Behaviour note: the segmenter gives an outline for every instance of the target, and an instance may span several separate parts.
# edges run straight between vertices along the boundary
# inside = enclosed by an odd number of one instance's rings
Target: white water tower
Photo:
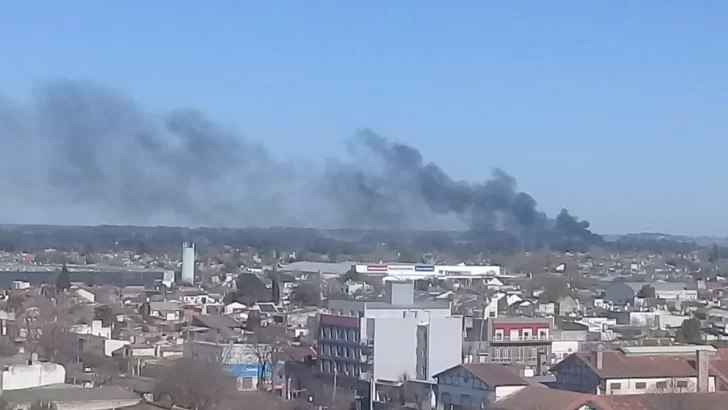
[[[183,244],[182,257],[181,282],[190,285],[194,283],[195,250],[194,243],[185,242]]]

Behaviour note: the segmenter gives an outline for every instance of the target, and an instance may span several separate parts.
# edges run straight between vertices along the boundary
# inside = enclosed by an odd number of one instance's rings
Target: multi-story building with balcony
[[[338,385],[347,385],[368,393],[371,382],[388,384],[397,383],[406,376],[408,380],[435,383],[434,375],[460,363],[462,359],[462,318],[451,314],[449,302],[414,302],[413,284],[405,282],[387,282],[385,301],[373,301],[329,300],[328,314],[320,314],[317,342],[318,372],[320,376],[331,377],[336,373]]]
[[[518,364],[534,367],[535,370],[545,370],[551,355],[552,347],[552,319],[535,317],[513,317],[504,316],[496,318],[487,318],[483,323],[482,331],[473,330],[468,342],[477,353],[475,361],[503,363]]]

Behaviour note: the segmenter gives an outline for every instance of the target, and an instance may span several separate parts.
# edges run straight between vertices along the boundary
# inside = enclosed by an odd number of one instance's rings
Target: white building
[[[415,303],[413,299],[413,284],[405,282],[387,282],[386,301],[365,302],[361,301],[329,300],[329,313],[320,315],[318,342],[319,371],[323,374],[337,373],[339,377],[389,383],[398,382],[405,373],[411,379],[434,383],[434,375],[462,362],[463,318],[458,316],[453,316],[448,302],[433,302]]]
[[[71,329],[72,332],[77,334],[92,335],[102,337],[106,339],[111,339],[111,326],[104,327],[101,320],[93,320],[91,324],[82,324],[74,325]]]
[[[354,266],[357,273],[370,274],[386,276],[399,280],[415,280],[435,277],[445,279],[465,279],[486,278],[500,276],[504,276],[502,267],[498,266],[480,266],[458,265],[418,265],[396,264],[359,264]]]
[[[190,285],[194,283],[195,250],[194,243],[183,242],[182,257],[181,280],[182,283]]]

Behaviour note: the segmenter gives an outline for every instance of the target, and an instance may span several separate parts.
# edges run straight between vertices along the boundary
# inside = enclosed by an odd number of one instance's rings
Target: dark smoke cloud
[[[58,81],[36,88],[31,103],[23,104],[0,99],[0,130],[3,146],[0,158],[6,178],[0,185],[8,198],[0,208],[6,222],[36,222],[43,223],[262,226],[278,225],[328,227],[455,229],[508,232],[518,236],[559,235],[563,237],[590,238],[589,224],[563,212],[550,221],[529,194],[518,191],[515,179],[498,168],[484,184],[455,181],[434,163],[426,163],[417,149],[388,140],[366,129],[348,141],[349,158],[332,159],[321,165],[299,165],[274,158],[261,146],[210,121],[202,112],[181,109],[166,115],[152,115],[113,90],[86,82]]]

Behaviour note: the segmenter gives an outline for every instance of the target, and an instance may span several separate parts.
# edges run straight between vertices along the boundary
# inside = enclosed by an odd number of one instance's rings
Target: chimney
[[[593,354],[593,360],[595,364],[597,370],[601,370],[603,367],[603,358],[604,346],[601,344],[599,344],[596,349],[596,350]]]
[[[709,378],[710,356],[710,352],[699,348],[696,351],[696,359],[697,381],[697,393],[704,393],[709,392]]]

